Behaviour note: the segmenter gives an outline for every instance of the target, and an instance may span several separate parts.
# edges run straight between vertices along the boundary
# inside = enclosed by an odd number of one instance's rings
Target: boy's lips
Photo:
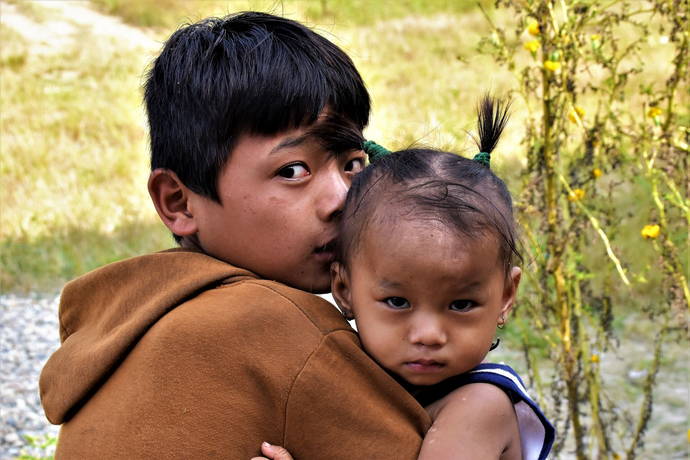
[[[333,239],[322,245],[315,248],[313,252],[315,256],[318,260],[331,263],[335,257],[335,239]]]

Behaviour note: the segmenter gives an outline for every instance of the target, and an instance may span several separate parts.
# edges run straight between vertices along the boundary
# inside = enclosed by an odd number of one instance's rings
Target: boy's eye
[[[452,302],[449,306],[450,310],[461,312],[465,312],[470,310],[474,308],[477,304],[473,301],[465,299],[461,300],[456,300]]]
[[[394,309],[404,309],[409,308],[409,303],[405,298],[399,297],[389,297],[384,300],[385,303],[390,307]]]
[[[360,157],[356,158],[354,158],[350,160],[346,163],[345,168],[344,168],[346,172],[351,172],[355,174],[359,173],[360,172],[364,169],[364,159]]]
[[[308,169],[305,164],[300,163],[296,163],[284,167],[279,170],[277,174],[282,177],[289,179],[297,179],[306,177],[311,173]]]

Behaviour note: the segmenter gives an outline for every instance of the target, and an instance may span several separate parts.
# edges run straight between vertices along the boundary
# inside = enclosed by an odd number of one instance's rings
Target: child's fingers
[[[261,449],[262,453],[272,460],[293,460],[293,458],[288,451],[284,448],[280,446],[275,446],[270,444],[266,442],[262,442]],[[256,459],[261,459],[264,457],[256,457]]]

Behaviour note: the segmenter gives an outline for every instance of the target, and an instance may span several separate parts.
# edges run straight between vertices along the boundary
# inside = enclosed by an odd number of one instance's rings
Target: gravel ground
[[[58,321],[57,314],[58,294],[51,295],[36,295],[25,297],[13,295],[0,295],[0,459],[11,459],[23,453],[31,455],[45,455],[45,451],[29,447],[24,436],[57,435],[58,427],[49,424],[42,412],[38,390],[38,378],[44,363],[59,344]]]
[[[0,295],[0,460],[12,459],[22,454],[39,456],[52,453],[53,447],[46,449],[31,447],[25,439],[26,435],[35,437],[56,436],[59,428],[48,423],[43,414],[38,393],[38,378],[44,363],[59,344],[57,313],[58,303],[58,294],[35,294],[30,296]],[[644,449],[640,453],[640,458],[688,459],[688,445],[686,437],[690,391],[688,385],[689,355],[686,343],[668,344],[665,361],[660,371],[654,409]],[[621,405],[635,413],[640,402],[638,392],[644,376],[639,357],[649,354],[645,341],[634,337],[622,337],[625,344],[618,353],[607,353],[602,355],[602,363],[608,371],[603,375],[604,385]],[[573,458],[567,442],[566,446],[560,458]]]

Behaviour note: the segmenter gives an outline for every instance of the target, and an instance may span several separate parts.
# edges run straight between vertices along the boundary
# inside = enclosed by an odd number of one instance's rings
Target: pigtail
[[[477,124],[478,134],[478,138],[474,138],[480,152],[473,158],[488,167],[490,166],[490,155],[496,146],[505,127],[509,118],[509,109],[512,101],[499,99],[486,94],[479,103],[477,108],[478,118]]]

